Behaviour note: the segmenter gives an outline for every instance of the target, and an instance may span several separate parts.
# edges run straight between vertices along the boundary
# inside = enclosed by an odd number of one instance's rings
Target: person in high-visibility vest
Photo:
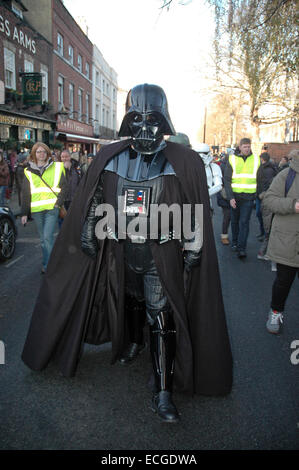
[[[43,257],[42,264],[42,274],[46,271],[48,262],[54,243],[54,233],[58,219],[59,212],[59,208],[63,205],[67,189],[67,185],[63,163],[53,161],[49,147],[45,143],[37,142],[32,148],[28,162],[28,166],[24,171],[25,176],[23,181],[21,201],[22,200],[21,212],[22,216],[21,221],[25,227],[30,211],[33,216],[40,237]]]
[[[238,258],[243,259],[247,256],[246,252],[247,240],[249,232],[249,223],[256,196],[256,177],[257,171],[260,165],[260,158],[252,153],[251,148],[251,142],[249,138],[241,138],[239,146],[239,152],[237,149],[234,154],[230,155],[224,174],[224,184],[228,200],[230,201],[231,213],[232,249],[237,252]]]

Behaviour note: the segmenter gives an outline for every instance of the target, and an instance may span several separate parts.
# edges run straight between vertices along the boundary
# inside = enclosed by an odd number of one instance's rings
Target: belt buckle
[[[132,243],[135,243],[142,244],[146,242],[146,237],[138,235],[130,235],[129,237]]]

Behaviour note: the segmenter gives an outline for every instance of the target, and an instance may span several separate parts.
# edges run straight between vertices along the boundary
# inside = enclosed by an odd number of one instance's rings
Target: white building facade
[[[93,81],[92,88],[92,114],[94,130],[94,136],[99,138],[101,143],[105,143],[117,139],[117,99],[118,89],[117,74],[111,66],[107,63],[98,47],[94,44],[93,49]]]

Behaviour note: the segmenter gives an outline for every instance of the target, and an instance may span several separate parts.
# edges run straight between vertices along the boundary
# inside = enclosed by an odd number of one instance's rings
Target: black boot
[[[125,300],[125,313],[126,319],[128,323],[129,339],[130,342],[119,359],[119,362],[124,365],[128,364],[134,361],[142,351],[146,347],[143,338],[143,330],[145,323],[145,302],[139,302],[133,297],[126,295]]]
[[[176,336],[175,325],[171,311],[160,311],[154,324],[150,326],[150,347],[154,373],[155,383],[155,392],[152,401],[152,407],[153,411],[158,413],[159,416],[163,421],[175,423],[179,420],[179,414],[172,400],[172,389],[174,368],[174,364],[176,344]]]

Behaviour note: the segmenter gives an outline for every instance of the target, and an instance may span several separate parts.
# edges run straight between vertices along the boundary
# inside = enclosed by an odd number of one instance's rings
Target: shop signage
[[[0,124],[2,124],[20,126],[31,128],[41,129],[46,130],[51,130],[51,126],[50,123],[43,122],[26,119],[18,116],[12,116],[0,114]]]
[[[59,120],[57,122],[57,130],[59,131],[78,134],[91,137],[93,136],[93,130],[92,126],[76,121],[68,119],[65,123]]]
[[[8,38],[12,38],[12,40],[17,42],[20,45],[27,49],[29,49],[34,55],[36,52],[36,44],[34,40],[20,29],[10,24],[9,20],[0,14],[0,33],[1,33],[5,34]]]
[[[23,102],[23,103],[29,105],[42,104],[42,73],[22,73],[22,78]]]

